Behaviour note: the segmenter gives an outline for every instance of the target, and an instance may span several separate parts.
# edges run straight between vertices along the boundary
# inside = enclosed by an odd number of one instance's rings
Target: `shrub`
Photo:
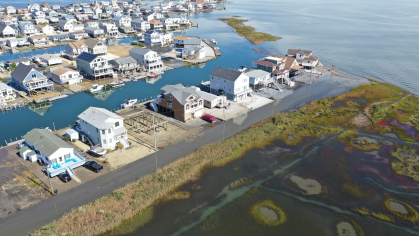
[[[125,148],[123,147],[125,146],[121,143],[117,143],[116,146],[116,148],[121,149]]]
[[[118,190],[113,191],[112,194],[115,198],[115,199],[119,201],[120,200],[124,197],[125,193],[123,190],[118,189]]]
[[[130,44],[135,45],[140,47],[144,47],[146,45],[144,43],[138,42],[133,42]]]

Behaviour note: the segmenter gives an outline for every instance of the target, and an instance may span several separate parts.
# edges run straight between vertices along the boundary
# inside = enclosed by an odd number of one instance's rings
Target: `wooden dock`
[[[216,57],[221,56],[221,52],[217,49],[214,49],[215,55],[218,56]]]

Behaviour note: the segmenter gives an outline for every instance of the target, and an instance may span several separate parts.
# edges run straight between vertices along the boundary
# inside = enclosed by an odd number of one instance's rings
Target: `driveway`
[[[207,144],[222,141],[223,137],[229,138],[236,134],[245,130],[258,123],[271,117],[272,112],[275,114],[284,111],[288,109],[300,107],[315,99],[320,99],[338,95],[348,91],[353,88],[368,82],[366,79],[350,79],[336,76],[332,81],[324,80],[311,85],[309,94],[309,86],[304,85],[289,96],[282,99],[279,103],[274,106],[264,106],[248,112],[247,116],[240,122],[235,123],[227,122],[223,125],[218,125],[213,128],[208,130],[201,136],[196,137],[193,141],[177,143],[162,150],[109,173],[101,177],[82,184],[76,188],[63,194],[59,194],[41,202],[25,210],[16,213],[0,221],[1,236],[11,236],[26,235],[30,232],[56,219],[73,208],[86,204],[109,193],[118,188],[137,180],[146,175],[153,173],[156,169],[156,161],[158,167],[161,168]]]

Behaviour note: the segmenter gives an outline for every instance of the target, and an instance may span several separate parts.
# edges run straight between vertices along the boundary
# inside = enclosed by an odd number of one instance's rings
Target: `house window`
[[[246,78],[242,81],[245,82],[246,82]]]
[[[59,160],[60,163],[61,161],[62,163],[63,159],[60,155]]]
[[[103,139],[103,144],[106,144],[106,139]]]
[[[36,74],[32,74],[32,78],[36,78]]]
[[[174,97],[170,96],[170,100],[173,100],[173,98]]]
[[[170,101],[168,101],[167,104],[168,107],[172,107],[172,102]]]
[[[231,92],[231,88],[229,88],[230,93]]]
[[[202,104],[202,100],[199,101],[199,106],[203,105]]]
[[[110,145],[112,142],[112,138],[110,138],[109,141]]]
[[[111,129],[108,129],[108,134],[112,133],[111,132]]]
[[[102,130],[102,134],[104,135],[105,134],[105,130]]]
[[[224,83],[226,83],[226,80],[224,80]]]
[[[100,138],[98,138],[98,142],[100,142]]]
[[[97,130],[96,128],[97,132],[98,134],[99,132],[98,128]]]
[[[189,110],[189,105],[190,104],[186,105],[186,110]]]
[[[115,125],[115,127],[119,127],[119,122],[116,122]]]

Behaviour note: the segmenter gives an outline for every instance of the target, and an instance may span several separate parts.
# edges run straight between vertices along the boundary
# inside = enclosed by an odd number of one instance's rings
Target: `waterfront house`
[[[71,31],[69,32],[73,31],[73,20],[59,20],[58,25],[56,26],[58,26],[60,30],[65,31]]]
[[[51,9],[56,11],[61,9],[62,8],[58,5],[53,5],[52,4]]]
[[[84,29],[85,31],[90,37],[95,38],[104,36],[104,30],[100,28],[92,27],[87,27]]]
[[[107,53],[107,47],[102,41],[94,39],[89,39],[85,41],[85,45],[86,44],[88,48],[88,52],[97,55],[106,55]]]
[[[56,11],[52,10],[48,10],[45,12],[46,16],[57,17],[58,17],[58,13]]]
[[[28,4],[27,8],[28,12],[40,11],[40,5],[36,3],[32,3],[34,4]]]
[[[9,67],[14,63],[17,66],[21,63],[25,65],[30,65],[30,59],[27,57],[23,57],[21,58],[14,59],[10,59],[6,61],[5,60],[5,64],[8,68]]]
[[[287,56],[293,57],[296,58],[297,61],[300,66],[302,66],[306,69],[312,69],[317,65],[318,61],[318,57],[312,55],[312,51],[307,50],[295,49],[289,49],[288,52]]]
[[[62,85],[65,84],[76,84],[82,82],[83,78],[78,71],[73,70],[69,68],[60,67],[58,69],[51,71],[51,79],[55,82]]]
[[[156,52],[149,49],[145,49],[137,47],[133,47],[129,52],[129,55],[135,59],[141,65],[146,69],[149,70],[163,69],[163,64],[160,55]]]
[[[249,77],[249,85],[255,90],[257,90],[267,86],[273,83],[273,80],[271,76],[271,73],[268,72],[263,70],[256,69],[244,73]]]
[[[131,21],[131,27],[133,27],[136,31],[140,32],[141,31],[146,31],[150,29],[150,23],[148,21],[144,21],[144,20],[137,18],[139,19],[135,19]]]
[[[32,17],[30,13],[22,15],[18,15],[18,21],[22,22],[23,21],[32,21]]]
[[[72,22],[76,22],[75,16],[73,15],[61,15],[60,20],[68,21]]]
[[[32,11],[32,17],[35,19],[45,18],[45,12],[38,10],[34,10],[36,11]]]
[[[82,72],[80,73],[92,79],[96,79],[98,77],[107,76],[111,76],[116,77],[116,75],[113,70],[113,66],[108,64],[108,60],[100,56],[86,52],[82,52],[76,59],[77,69]]]
[[[21,15],[27,14],[28,12],[29,11],[25,8],[17,8],[16,10],[16,14]]]
[[[119,35],[119,33],[118,29],[115,24],[111,23],[101,23],[99,26],[99,28],[103,29],[105,33],[106,36],[110,37],[114,37]]]
[[[178,28],[179,28],[179,24],[176,22],[174,18],[167,18],[163,20],[163,27],[167,30]]]
[[[177,47],[184,47],[184,40],[188,38],[188,36],[177,36],[173,38],[173,42],[176,48]]]
[[[193,119],[202,117],[204,108],[204,98],[200,96],[194,88],[187,88],[180,84],[175,85],[167,85],[161,88],[162,93],[156,98],[154,103],[156,106],[158,111],[162,112],[166,115],[172,116],[177,119],[184,121],[184,122]]]
[[[24,146],[26,146],[33,150],[36,154],[36,159],[32,159],[31,161],[41,160],[46,166],[46,170],[50,177],[53,177],[63,172],[67,172],[71,175],[75,175],[73,169],[83,165],[86,161],[82,156],[74,151],[74,148],[50,131],[45,129],[33,129],[24,136]]]
[[[54,27],[53,27],[49,25],[43,25],[40,24],[36,25],[36,27],[39,32],[44,34],[45,35],[50,35],[54,33]]]
[[[217,66],[210,74],[210,93],[218,95],[222,94],[227,97],[228,100],[237,101],[245,98],[253,91],[249,87],[249,78],[246,74],[241,71],[231,69]]]
[[[41,73],[42,69],[39,71],[32,65],[29,66],[22,63],[19,63],[15,70],[11,73],[13,83],[21,90],[28,93],[30,95],[35,94],[40,91],[47,90],[53,90],[54,84],[50,81]]]
[[[150,25],[150,28],[153,29],[162,29],[163,27],[163,23],[161,21],[154,19],[153,19],[149,21]]]
[[[103,12],[101,7],[100,6],[96,6],[91,10],[93,10],[93,14],[97,16],[98,16]]]
[[[88,47],[83,40],[79,42],[71,42],[65,45],[65,51],[61,53],[63,55],[70,59],[74,59],[83,52],[88,52]]]
[[[276,81],[282,80],[281,81],[281,83],[287,82],[289,86],[291,83],[290,79],[289,81],[290,72],[293,71],[301,69],[302,67],[298,65],[296,58],[288,56],[285,57],[281,56],[269,56],[271,57],[266,57],[253,62],[253,68],[263,70],[271,73],[272,78]]]
[[[204,47],[204,45],[203,41],[199,38],[191,37],[192,38],[188,38],[184,39],[184,48],[203,47]]]
[[[138,67],[138,63],[134,58],[130,56],[127,56],[125,57],[113,59],[109,61],[109,64],[113,65],[113,69],[119,72],[122,72],[136,70]]]
[[[119,32],[127,34],[134,33],[135,33],[135,32],[134,28],[130,27],[120,27],[118,28]]]
[[[34,45],[44,44],[48,44],[49,42],[48,38],[46,38],[48,37],[44,35],[41,35],[37,36],[32,36],[28,37],[28,41]]]
[[[34,20],[36,25],[41,24],[48,24],[49,22],[49,20],[44,18],[39,18]]]
[[[6,6],[5,7],[5,11],[7,15],[16,14],[16,8],[12,6],[8,5]]]
[[[84,37],[88,37],[88,34],[83,30],[84,31],[80,31],[72,32],[68,34],[70,39],[79,40],[83,39]]]
[[[28,39],[24,38],[11,38],[6,40],[6,46],[13,47],[11,48],[15,47],[19,46],[19,47],[23,46],[27,46],[31,44],[26,40]]]
[[[149,30],[144,33],[144,42],[145,44],[153,46],[154,45],[165,45],[165,44],[173,42],[173,37],[172,33],[164,33],[160,30]]]
[[[50,22],[48,23],[58,23],[59,22],[59,18],[55,16],[48,16],[44,18],[46,19]]]
[[[114,150],[117,143],[121,143],[125,148],[129,147],[128,136],[127,130],[124,126],[124,118],[112,112],[102,108],[90,107],[82,112],[78,117],[80,120],[80,126],[81,130],[84,134],[88,136],[92,143],[95,145],[99,144],[102,148]]]
[[[8,101],[12,101],[15,100],[16,96],[16,93],[13,88],[9,86],[2,82],[0,82],[0,104],[3,104]]]
[[[62,64],[62,58],[58,56],[51,54],[45,54],[40,56],[40,59],[49,66],[53,65]]]
[[[18,33],[16,27],[11,25],[0,24],[0,36],[3,37],[16,37]]]
[[[51,9],[51,8],[50,4],[46,2],[42,2],[40,5],[41,8]]]
[[[69,41],[70,39],[68,34],[61,34],[57,35],[52,35],[48,37],[51,42],[62,42]]]
[[[203,47],[190,47],[186,48],[183,48],[182,51],[182,58],[187,59],[191,59],[189,60],[196,59],[201,59],[205,57],[205,48]]]
[[[116,26],[123,27],[131,26],[131,21],[132,21],[131,17],[130,17],[126,15],[120,15],[122,16],[117,16],[113,18],[112,23],[114,23]]]
[[[151,21],[153,19],[160,19],[164,18],[163,14],[162,14],[158,12],[151,12],[143,15],[143,20],[147,21]]]
[[[74,17],[78,20],[77,21],[81,22],[85,22],[89,20],[89,18],[87,14],[80,14],[78,15],[77,15]]]
[[[99,28],[99,23],[95,21],[90,21],[92,22],[86,22],[85,24],[85,28],[90,27]]]
[[[18,29],[19,29],[22,35],[31,35],[37,33],[38,33],[38,31],[33,23],[29,21],[20,21],[18,25]]]

